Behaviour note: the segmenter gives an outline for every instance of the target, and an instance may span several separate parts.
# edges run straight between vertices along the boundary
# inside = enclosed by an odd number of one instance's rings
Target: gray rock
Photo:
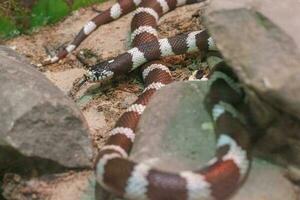
[[[258,159],[255,159],[253,162],[251,171],[245,183],[237,193],[233,196],[231,200],[256,200],[260,199],[267,200],[280,200],[284,199],[291,200],[297,200],[298,195],[298,191],[296,187],[284,176],[283,169],[279,167]]]
[[[279,1],[275,3],[271,0],[247,0],[243,1],[235,0],[230,0],[225,3],[221,0],[213,0],[209,6],[205,17],[205,21],[210,33],[216,41],[218,47],[226,59],[232,66],[235,70],[248,89],[254,91],[258,98],[271,105],[281,111],[286,112],[300,119],[300,67],[300,38],[298,33],[300,30],[300,24],[298,23],[300,6],[299,1],[295,0]],[[265,112],[260,112],[256,114],[261,117]],[[266,118],[261,118],[262,121]]]
[[[209,161],[214,154],[215,139],[210,118],[203,107],[202,102],[207,90],[207,86],[205,82],[184,82],[182,83],[176,83],[165,87],[156,93],[146,109],[140,121],[136,140],[132,151],[131,158],[137,161],[149,163],[158,168],[169,171],[178,171],[182,170],[195,169]],[[261,160],[255,158],[251,172],[246,182],[236,195],[232,199],[237,200],[241,199],[246,200],[255,200],[259,199],[270,200],[279,200],[283,199],[294,200],[298,197],[294,187],[284,176],[281,168]]]
[[[155,95],[144,112],[140,121],[134,146],[131,154],[132,158],[140,162],[145,162],[153,164],[162,169],[176,171],[192,169],[207,161],[214,156],[214,138],[213,127],[210,118],[203,105],[202,101],[207,90],[203,85],[206,85],[206,81],[201,84],[197,82],[184,82],[182,83],[175,83],[164,88]]]
[[[262,137],[257,145],[259,154],[263,156],[285,165],[294,165],[300,167],[300,137],[299,133],[300,129],[300,53],[300,36],[296,33],[300,31],[300,25],[298,21],[300,6],[299,1],[295,0],[279,1],[275,3],[271,0],[246,0],[242,1],[236,0],[230,0],[225,3],[220,0],[213,0],[208,7],[205,17],[205,23],[216,43],[226,60],[233,68],[236,72],[245,86],[249,98],[250,112],[251,117],[261,131]]]
[[[32,169],[32,168],[47,172],[54,170],[62,169],[65,167],[76,168],[91,167],[92,148],[88,136],[88,128],[84,119],[80,111],[73,102],[69,99],[42,74],[36,70],[21,57],[11,50],[1,45],[0,50],[0,117],[0,173],[9,170],[16,170],[27,171]]]

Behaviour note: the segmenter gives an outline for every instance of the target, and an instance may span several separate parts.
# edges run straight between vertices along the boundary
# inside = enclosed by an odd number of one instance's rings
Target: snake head
[[[89,69],[85,75],[86,79],[91,82],[102,81],[108,80],[109,79],[113,77],[114,73],[114,72],[109,69],[109,63],[113,62],[111,61],[106,61],[99,63],[91,67],[91,69]]]
[[[110,70],[108,65],[113,61],[104,61],[106,62],[102,62],[91,67],[83,77],[75,81],[72,88],[69,92],[69,96],[70,96],[73,98],[83,85],[87,82],[95,82],[108,80],[113,77],[114,73],[114,72]]]

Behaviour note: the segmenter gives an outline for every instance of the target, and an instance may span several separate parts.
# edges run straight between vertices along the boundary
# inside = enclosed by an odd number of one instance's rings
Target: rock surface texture
[[[203,165],[213,157],[215,148],[215,136],[210,118],[202,104],[204,98],[207,91],[207,87],[206,82],[180,82],[169,85],[157,92],[144,112],[140,122],[136,140],[131,156],[134,160],[146,162],[158,168],[170,171],[178,171],[198,168]],[[279,200],[283,199],[292,200],[297,200],[297,192],[294,186],[283,175],[283,170],[279,167],[258,159],[255,159],[249,176],[246,182],[236,195],[233,196],[232,200],[256,200],[260,199],[269,200]]]
[[[215,40],[219,49],[236,70],[242,81],[258,93],[262,99],[280,110],[287,112],[300,119],[300,75],[300,36],[296,33],[300,31],[300,24],[298,23],[300,6],[299,1],[295,0],[289,0],[275,3],[270,0],[261,1],[257,0],[248,0],[244,1],[234,0],[226,1],[226,5],[222,0],[213,0],[208,8],[206,16],[206,24]]]
[[[299,16],[300,5],[298,0],[277,1],[276,3],[270,0],[261,1],[259,0],[247,0],[243,1],[235,0],[230,0],[225,3],[220,0],[213,0],[208,7],[205,17],[205,22],[220,51],[221,51],[227,61],[237,73],[245,87],[248,94],[253,119],[265,136],[259,143],[260,151],[266,153],[275,160],[284,164],[300,166],[300,97],[300,38],[298,32],[300,31]]]
[[[2,46],[0,49],[0,93],[1,95],[0,102],[0,172],[17,168],[21,170],[29,170],[32,168],[48,172],[52,169],[55,170],[65,167],[72,168],[82,168],[91,166],[92,149],[90,141],[88,137],[88,128],[85,121],[76,105],[71,101],[41,73],[36,70],[24,59],[11,50]]]

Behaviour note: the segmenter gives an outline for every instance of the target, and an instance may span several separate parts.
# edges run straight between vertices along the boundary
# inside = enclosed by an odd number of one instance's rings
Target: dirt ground
[[[82,111],[90,128],[90,135],[94,143],[97,148],[101,147],[107,136],[107,132],[111,129],[120,115],[137,97],[143,89],[143,85],[138,72],[134,72],[127,76],[121,77],[110,84],[105,86],[93,85],[89,84],[82,89],[74,99]],[[72,87],[73,82],[78,78],[82,76],[85,71],[83,64],[78,59],[78,57],[82,58],[88,63],[94,63],[117,55],[129,47],[128,41],[131,13],[114,22],[103,26],[97,30],[81,44],[77,50],[59,63],[43,67],[36,67],[42,72],[56,85],[67,94]],[[78,199],[77,195],[85,183],[87,178],[92,172],[88,171],[75,172],[71,171],[63,174],[59,174],[51,176],[34,178],[26,180],[16,174],[7,174],[4,183],[4,191],[6,199],[42,199],[61,200]],[[9,46],[21,54],[26,56],[35,66],[47,57],[45,47],[53,51],[63,44],[71,41],[83,25],[96,14],[92,7],[88,7],[77,11],[58,24],[42,28],[32,35],[24,35],[5,42],[5,45]],[[165,15],[161,20],[158,28],[161,37],[171,36],[183,32],[202,29],[202,24],[201,15],[205,6],[204,4],[196,4],[179,8]],[[175,56],[164,59],[170,67],[175,81],[186,80],[192,73],[195,68],[194,62],[197,61],[196,55],[184,55],[182,56]],[[114,2],[110,1],[99,5],[92,6],[99,10],[103,10],[109,7]]]

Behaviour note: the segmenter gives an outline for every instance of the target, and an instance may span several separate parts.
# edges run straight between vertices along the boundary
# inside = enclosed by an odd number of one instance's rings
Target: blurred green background
[[[7,39],[18,35],[24,33],[29,34],[33,31],[38,27],[48,24],[52,24],[60,20],[73,11],[81,7],[87,6],[91,4],[96,3],[102,2],[105,0],[0,0],[0,39]]]

